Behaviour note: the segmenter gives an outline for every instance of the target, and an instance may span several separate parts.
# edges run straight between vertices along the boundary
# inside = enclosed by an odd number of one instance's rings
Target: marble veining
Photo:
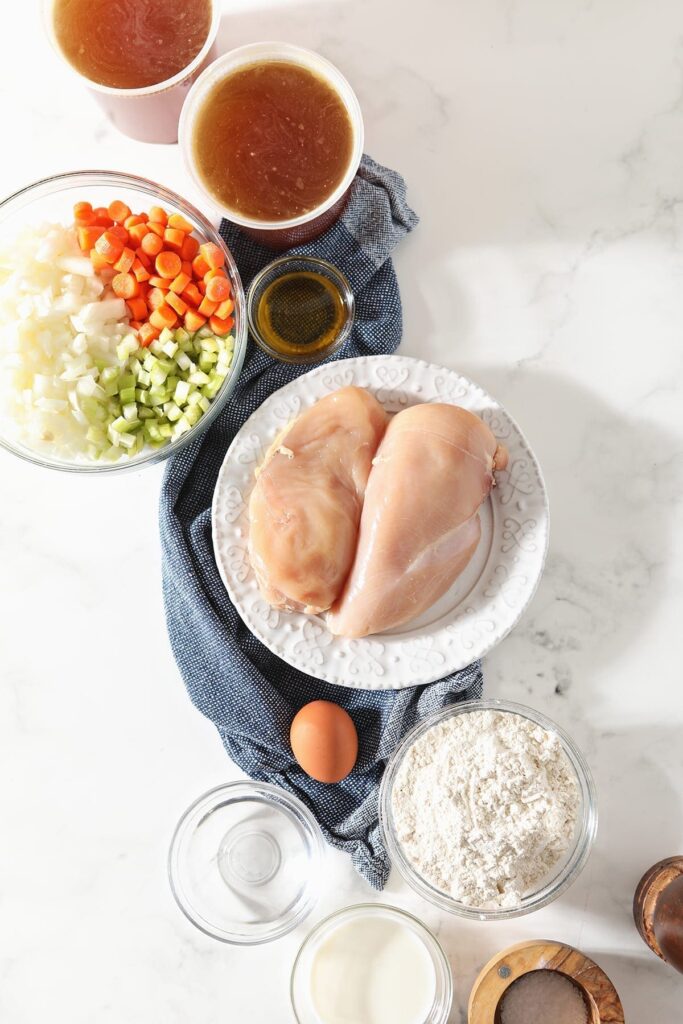
[[[494,395],[520,424],[542,466],[551,502],[551,538],[547,568],[537,594],[518,626],[486,659],[486,693],[531,704],[568,728],[589,758],[598,786],[601,823],[596,849],[583,876],[558,902],[529,918],[486,926],[450,918],[411,895],[394,872],[383,898],[411,910],[437,932],[454,967],[455,999],[450,1024],[465,1024],[468,992],[481,965],[504,946],[526,938],[552,937],[579,946],[612,976],[632,1023],[674,1024],[681,1018],[682,980],[647,951],[632,926],[629,903],[641,872],[660,857],[683,852],[680,644],[683,598],[681,397],[683,385],[683,10],[677,0],[555,0],[425,0],[418,13],[386,0],[226,0],[219,41],[224,48],[266,37],[292,40],[321,51],[338,64],[354,84],[365,113],[368,152],[403,171],[422,223],[396,253],[406,324],[401,352],[456,369]],[[0,1020],[5,1024],[188,1024],[289,1024],[288,969],[306,930],[326,912],[374,896],[340,855],[329,851],[329,887],[309,921],[275,945],[243,950],[224,947],[193,930],[173,904],[166,880],[165,855],[175,820],[197,794],[239,774],[224,755],[218,736],[188,702],[166,641],[160,592],[156,508],[160,468],[107,480],[78,480],[45,473],[0,454],[2,506],[0,519]],[[5,152],[0,178],[2,194],[56,171],[97,166],[146,174],[198,201],[176,148],[138,144],[120,136],[48,48],[35,4],[14,5],[0,74]]]

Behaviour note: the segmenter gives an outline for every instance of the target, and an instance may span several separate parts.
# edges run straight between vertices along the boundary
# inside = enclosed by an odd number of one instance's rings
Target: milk
[[[405,925],[388,919],[359,917],[341,925],[322,941],[313,956],[310,978],[311,998],[313,1006],[321,1024],[424,1024],[434,1001],[436,990],[435,969],[429,952],[418,936]]]

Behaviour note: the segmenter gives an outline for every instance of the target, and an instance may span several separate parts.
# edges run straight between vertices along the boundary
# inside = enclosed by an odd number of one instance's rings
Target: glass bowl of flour
[[[574,882],[586,863],[597,832],[597,808],[595,787],[586,760],[571,738],[556,724],[533,709],[507,701],[485,700],[454,704],[421,723],[405,736],[388,763],[380,791],[380,823],[391,860],[411,887],[439,907],[463,917],[482,920],[503,920],[533,912],[553,901]]]

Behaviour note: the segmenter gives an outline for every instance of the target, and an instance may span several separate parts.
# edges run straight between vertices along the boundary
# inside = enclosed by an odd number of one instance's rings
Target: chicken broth
[[[237,69],[213,87],[197,116],[192,141],[196,166],[206,188],[224,207],[250,219],[266,221],[285,221],[313,211],[332,194],[342,181],[352,158],[354,137],[352,123],[345,105],[337,91],[320,76],[297,64],[285,61],[265,61]]]
[[[192,63],[206,42],[212,23],[212,0],[185,0],[181,3],[169,4],[162,0],[55,0],[53,18],[56,39],[64,55],[79,73],[96,84],[121,89],[145,88],[167,81]]]

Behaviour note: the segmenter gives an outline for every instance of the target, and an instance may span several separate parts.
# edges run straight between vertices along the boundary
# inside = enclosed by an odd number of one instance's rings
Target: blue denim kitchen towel
[[[173,651],[193,704],[216,725],[229,756],[251,777],[278,785],[295,794],[313,811],[328,842],[350,854],[357,869],[377,890],[383,888],[390,870],[378,823],[378,789],[383,769],[398,741],[415,723],[451,702],[482,696],[482,677],[479,663],[430,685],[387,691],[349,689],[322,682],[289,666],[254,638],[231,603],[217,569],[212,545],[211,504],[216,480],[227,449],[242,424],[271,393],[306,371],[306,367],[278,363],[251,344],[233,397],[207,432],[167,462],[160,503],[163,585],[168,630]],[[350,280],[356,298],[356,319],[352,335],[336,358],[392,353],[399,345],[402,328],[400,293],[389,253],[418,220],[406,203],[404,179],[364,156],[343,217],[319,239],[292,251],[324,257],[340,268]],[[359,733],[359,758],[353,773],[341,783],[327,786],[310,779],[294,761],[289,743],[290,722],[299,708],[313,699],[333,700],[349,711]],[[274,255],[225,222],[220,229],[236,260],[245,285]]]

